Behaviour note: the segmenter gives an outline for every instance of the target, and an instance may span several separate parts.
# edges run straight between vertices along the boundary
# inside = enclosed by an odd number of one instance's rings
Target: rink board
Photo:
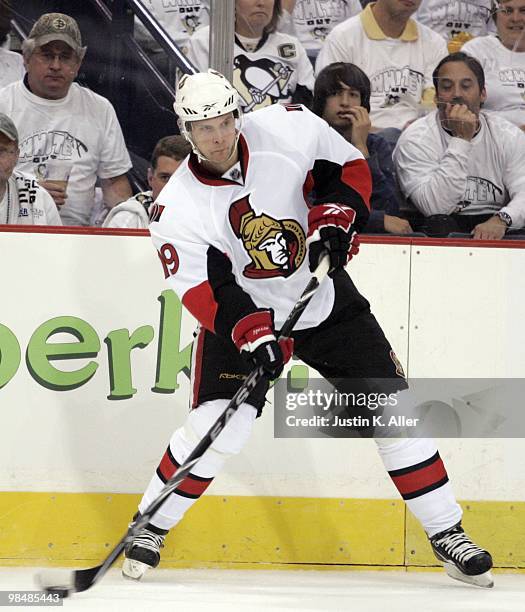
[[[227,496],[206,496],[190,510],[182,523],[167,537],[162,556],[162,567],[228,567],[329,565],[333,566],[430,567],[437,565],[423,531],[400,500],[385,500]],[[140,498],[136,495],[78,494],[58,493],[54,494],[13,492],[0,494],[0,514],[3,518],[0,565],[86,565],[99,563],[123,534]],[[470,502],[463,502],[465,527],[477,543],[489,547],[497,568],[525,568],[525,502]]]
[[[0,232],[3,291],[0,319],[0,396],[3,436],[0,452],[0,514],[4,519],[0,543],[0,564],[58,563],[74,564],[98,560],[120,536],[172,433],[188,412],[187,366],[194,322],[166,290],[158,260],[147,236]],[[164,558],[167,565],[230,564],[339,564],[416,567],[436,564],[420,529],[408,515],[378,457],[373,442],[366,440],[273,439],[272,405],[268,404],[243,454],[233,460],[169,540]],[[515,324],[521,304],[525,303],[525,252],[517,244],[483,248],[471,244],[447,248],[417,241],[394,240],[390,245],[371,240],[349,267],[355,283],[366,296],[407,372],[414,376],[525,376],[522,349],[525,344],[525,326]],[[444,440],[439,444],[458,498],[471,500],[465,520],[472,534],[493,552],[500,567],[525,567],[521,543],[524,539],[525,461],[522,439],[496,440]],[[69,359],[42,359],[46,333],[54,332],[53,340],[73,346],[84,333],[87,349]],[[73,371],[86,379],[66,387]]]

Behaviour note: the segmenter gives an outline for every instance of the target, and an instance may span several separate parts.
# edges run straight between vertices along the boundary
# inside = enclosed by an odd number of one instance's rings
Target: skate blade
[[[150,569],[150,566],[142,562],[126,558],[124,561],[122,568],[122,575],[124,578],[137,581],[141,579],[148,569]]]
[[[454,579],[465,583],[484,588],[492,588],[494,585],[494,581],[491,572],[489,571],[478,575],[472,576],[467,575],[461,572],[454,564],[445,562],[444,564],[444,568],[448,576]]]

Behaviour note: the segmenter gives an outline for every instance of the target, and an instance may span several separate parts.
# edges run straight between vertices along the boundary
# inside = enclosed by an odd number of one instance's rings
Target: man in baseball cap
[[[36,21],[31,30],[25,46],[41,47],[53,41],[62,41],[74,50],[80,60],[82,60],[87,48],[82,46],[81,34],[76,20],[70,16],[60,13],[45,13]]]
[[[71,17],[61,13],[48,13],[41,16],[34,24],[27,39],[23,43],[22,49],[30,90],[35,94],[46,99],[57,100],[66,96],[72,83],[77,75],[87,48],[82,46],[81,34],[77,22]]]
[[[22,47],[26,75],[22,80],[11,83],[0,90],[0,111],[11,117],[19,132],[20,148],[17,170],[38,176],[40,183],[49,193],[60,210],[61,219],[68,225],[89,225],[95,206],[94,191],[98,180],[102,190],[105,204],[110,208],[130,197],[132,192],[126,173],[132,167],[120,124],[113,107],[108,100],[75,82],[86,51],[77,22],[71,16],[61,13],[46,13],[36,21]],[[56,164],[71,168],[67,185],[51,179],[49,168]]]

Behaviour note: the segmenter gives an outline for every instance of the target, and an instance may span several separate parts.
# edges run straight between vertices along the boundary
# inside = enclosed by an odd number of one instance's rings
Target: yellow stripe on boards
[[[278,569],[291,568],[336,569],[403,569],[405,565],[412,569],[437,565],[423,531],[400,500],[224,496],[204,496],[187,514],[184,520],[169,535],[162,553],[161,567],[212,567]],[[2,492],[0,496],[0,565],[55,565],[83,567],[99,563],[124,533],[128,522],[136,509],[140,496],[127,494]],[[464,525],[475,541],[492,552],[497,566],[511,568],[525,568],[525,551],[520,544],[525,538],[525,502],[464,502]]]

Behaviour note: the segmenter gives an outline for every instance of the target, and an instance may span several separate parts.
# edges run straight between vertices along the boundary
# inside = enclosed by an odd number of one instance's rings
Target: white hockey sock
[[[216,475],[220,472],[227,458],[240,452],[249,438],[257,412],[251,405],[243,403],[208,450],[194,467],[189,475],[169,497],[150,523],[162,529],[170,529],[180,521],[188,509],[197,501]],[[158,495],[164,484],[173,474],[179,465],[182,464],[227,406],[229,400],[213,400],[202,404],[190,412],[184,425],[175,431],[170,441],[169,446],[147,488],[139,505],[139,511],[143,512]]]
[[[376,439],[380,455],[386,468],[396,487],[410,510],[420,522],[429,537],[434,535],[454,525],[460,521],[462,516],[462,509],[456,501],[446,470],[439,455],[435,441],[431,439],[412,439]]]

